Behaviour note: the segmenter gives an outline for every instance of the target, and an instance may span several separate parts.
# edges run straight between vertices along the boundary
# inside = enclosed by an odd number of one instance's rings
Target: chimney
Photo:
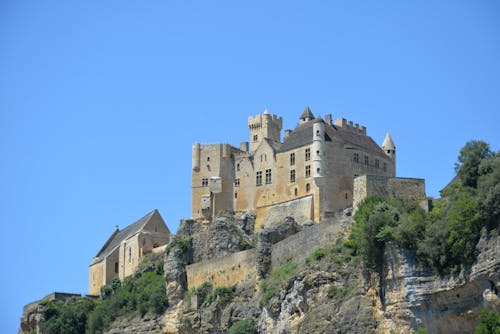
[[[288,129],[284,131],[284,140],[288,138],[287,137],[291,134],[292,130]]]
[[[332,116],[331,114],[327,114],[326,116],[325,114],[325,121],[328,125],[332,126]]]

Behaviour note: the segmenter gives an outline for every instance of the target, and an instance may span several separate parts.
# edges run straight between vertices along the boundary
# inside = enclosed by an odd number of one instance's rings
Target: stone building
[[[354,178],[361,175],[372,175],[393,178],[396,172],[396,148],[392,139],[388,133],[381,147],[368,135],[366,128],[342,118],[332,121],[331,115],[326,115],[324,120],[319,117],[315,118],[308,106],[302,114],[294,130],[285,130],[283,141],[281,140],[282,118],[271,114],[266,109],[263,114],[248,118],[250,142],[243,142],[237,147],[227,144],[204,144],[194,143],[192,151],[192,218],[203,220],[208,219],[220,211],[255,211],[257,216],[256,227],[259,228],[286,215],[294,217],[298,222],[315,221],[330,217],[340,210],[353,206],[353,188]]]
[[[171,233],[157,210],[155,209],[139,220],[122,230],[116,229],[94,258],[89,268],[89,295],[99,295],[102,286],[109,284],[114,277],[119,277],[121,281],[126,277],[132,275],[138,266],[140,258],[144,255],[151,252],[156,248],[166,245],[169,241]]]

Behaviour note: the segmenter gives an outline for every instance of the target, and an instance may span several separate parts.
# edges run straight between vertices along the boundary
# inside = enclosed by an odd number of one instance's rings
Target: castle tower
[[[394,166],[394,173],[393,177],[395,175],[396,165],[396,148],[394,143],[389,133],[387,133],[385,138],[381,147],[387,156],[390,157],[393,162]]]
[[[314,116],[309,107],[307,106],[303,112],[300,117],[300,124],[310,121],[314,119]]]
[[[250,131],[250,151],[252,152],[256,150],[262,140],[265,138],[278,142],[280,142],[280,132],[282,128],[282,118],[275,115],[271,115],[266,108],[262,115],[257,115],[254,117],[250,116],[248,119],[248,124]]]
[[[322,177],[324,172],[323,165],[323,160],[325,140],[324,129],[324,122],[321,117],[317,117],[314,121],[313,126],[313,141],[312,145],[313,163],[313,177],[316,178]]]

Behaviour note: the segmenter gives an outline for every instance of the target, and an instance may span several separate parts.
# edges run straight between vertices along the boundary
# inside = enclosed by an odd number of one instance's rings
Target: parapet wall
[[[213,287],[224,286],[230,286],[237,285],[246,280],[256,278],[256,253],[255,249],[238,252],[221,258],[211,260],[206,262],[196,263],[186,267],[188,287],[189,289],[198,287],[205,282],[211,283]]]
[[[278,267],[283,261],[290,260],[296,263],[302,263],[316,248],[324,247],[330,244],[335,243],[344,238],[349,229],[348,225],[339,219],[335,219],[334,221],[323,222],[309,226],[304,226],[301,231],[277,243],[272,246],[271,259],[271,268],[274,269]]]
[[[390,198],[395,197],[403,199],[410,199],[421,200],[426,198],[425,189],[425,180],[416,178],[392,178],[383,176],[369,175],[363,175],[354,179],[353,206],[355,211],[357,207],[366,197],[373,195],[378,195],[384,198]]]

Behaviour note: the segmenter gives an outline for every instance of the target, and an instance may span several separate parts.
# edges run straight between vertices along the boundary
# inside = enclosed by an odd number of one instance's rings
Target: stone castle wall
[[[242,282],[256,277],[256,253],[255,249],[251,249],[231,254],[221,258],[215,259],[205,262],[197,263],[186,266],[188,289],[195,288],[206,282],[211,283],[213,287],[237,285]]]
[[[417,178],[391,178],[382,176],[370,175],[362,175],[354,179],[353,200],[353,207],[355,211],[357,207],[366,197],[373,195],[378,195],[384,198],[390,198],[395,197],[403,199],[410,199],[421,200],[426,198],[425,189],[425,180]]]
[[[339,220],[332,220],[334,221],[325,222],[308,226],[304,226],[301,231],[273,245],[271,255],[271,268],[274,269],[278,267],[283,261],[290,260],[296,263],[303,263],[308,256],[316,249],[337,242],[345,236],[348,230],[348,226],[344,224]]]

